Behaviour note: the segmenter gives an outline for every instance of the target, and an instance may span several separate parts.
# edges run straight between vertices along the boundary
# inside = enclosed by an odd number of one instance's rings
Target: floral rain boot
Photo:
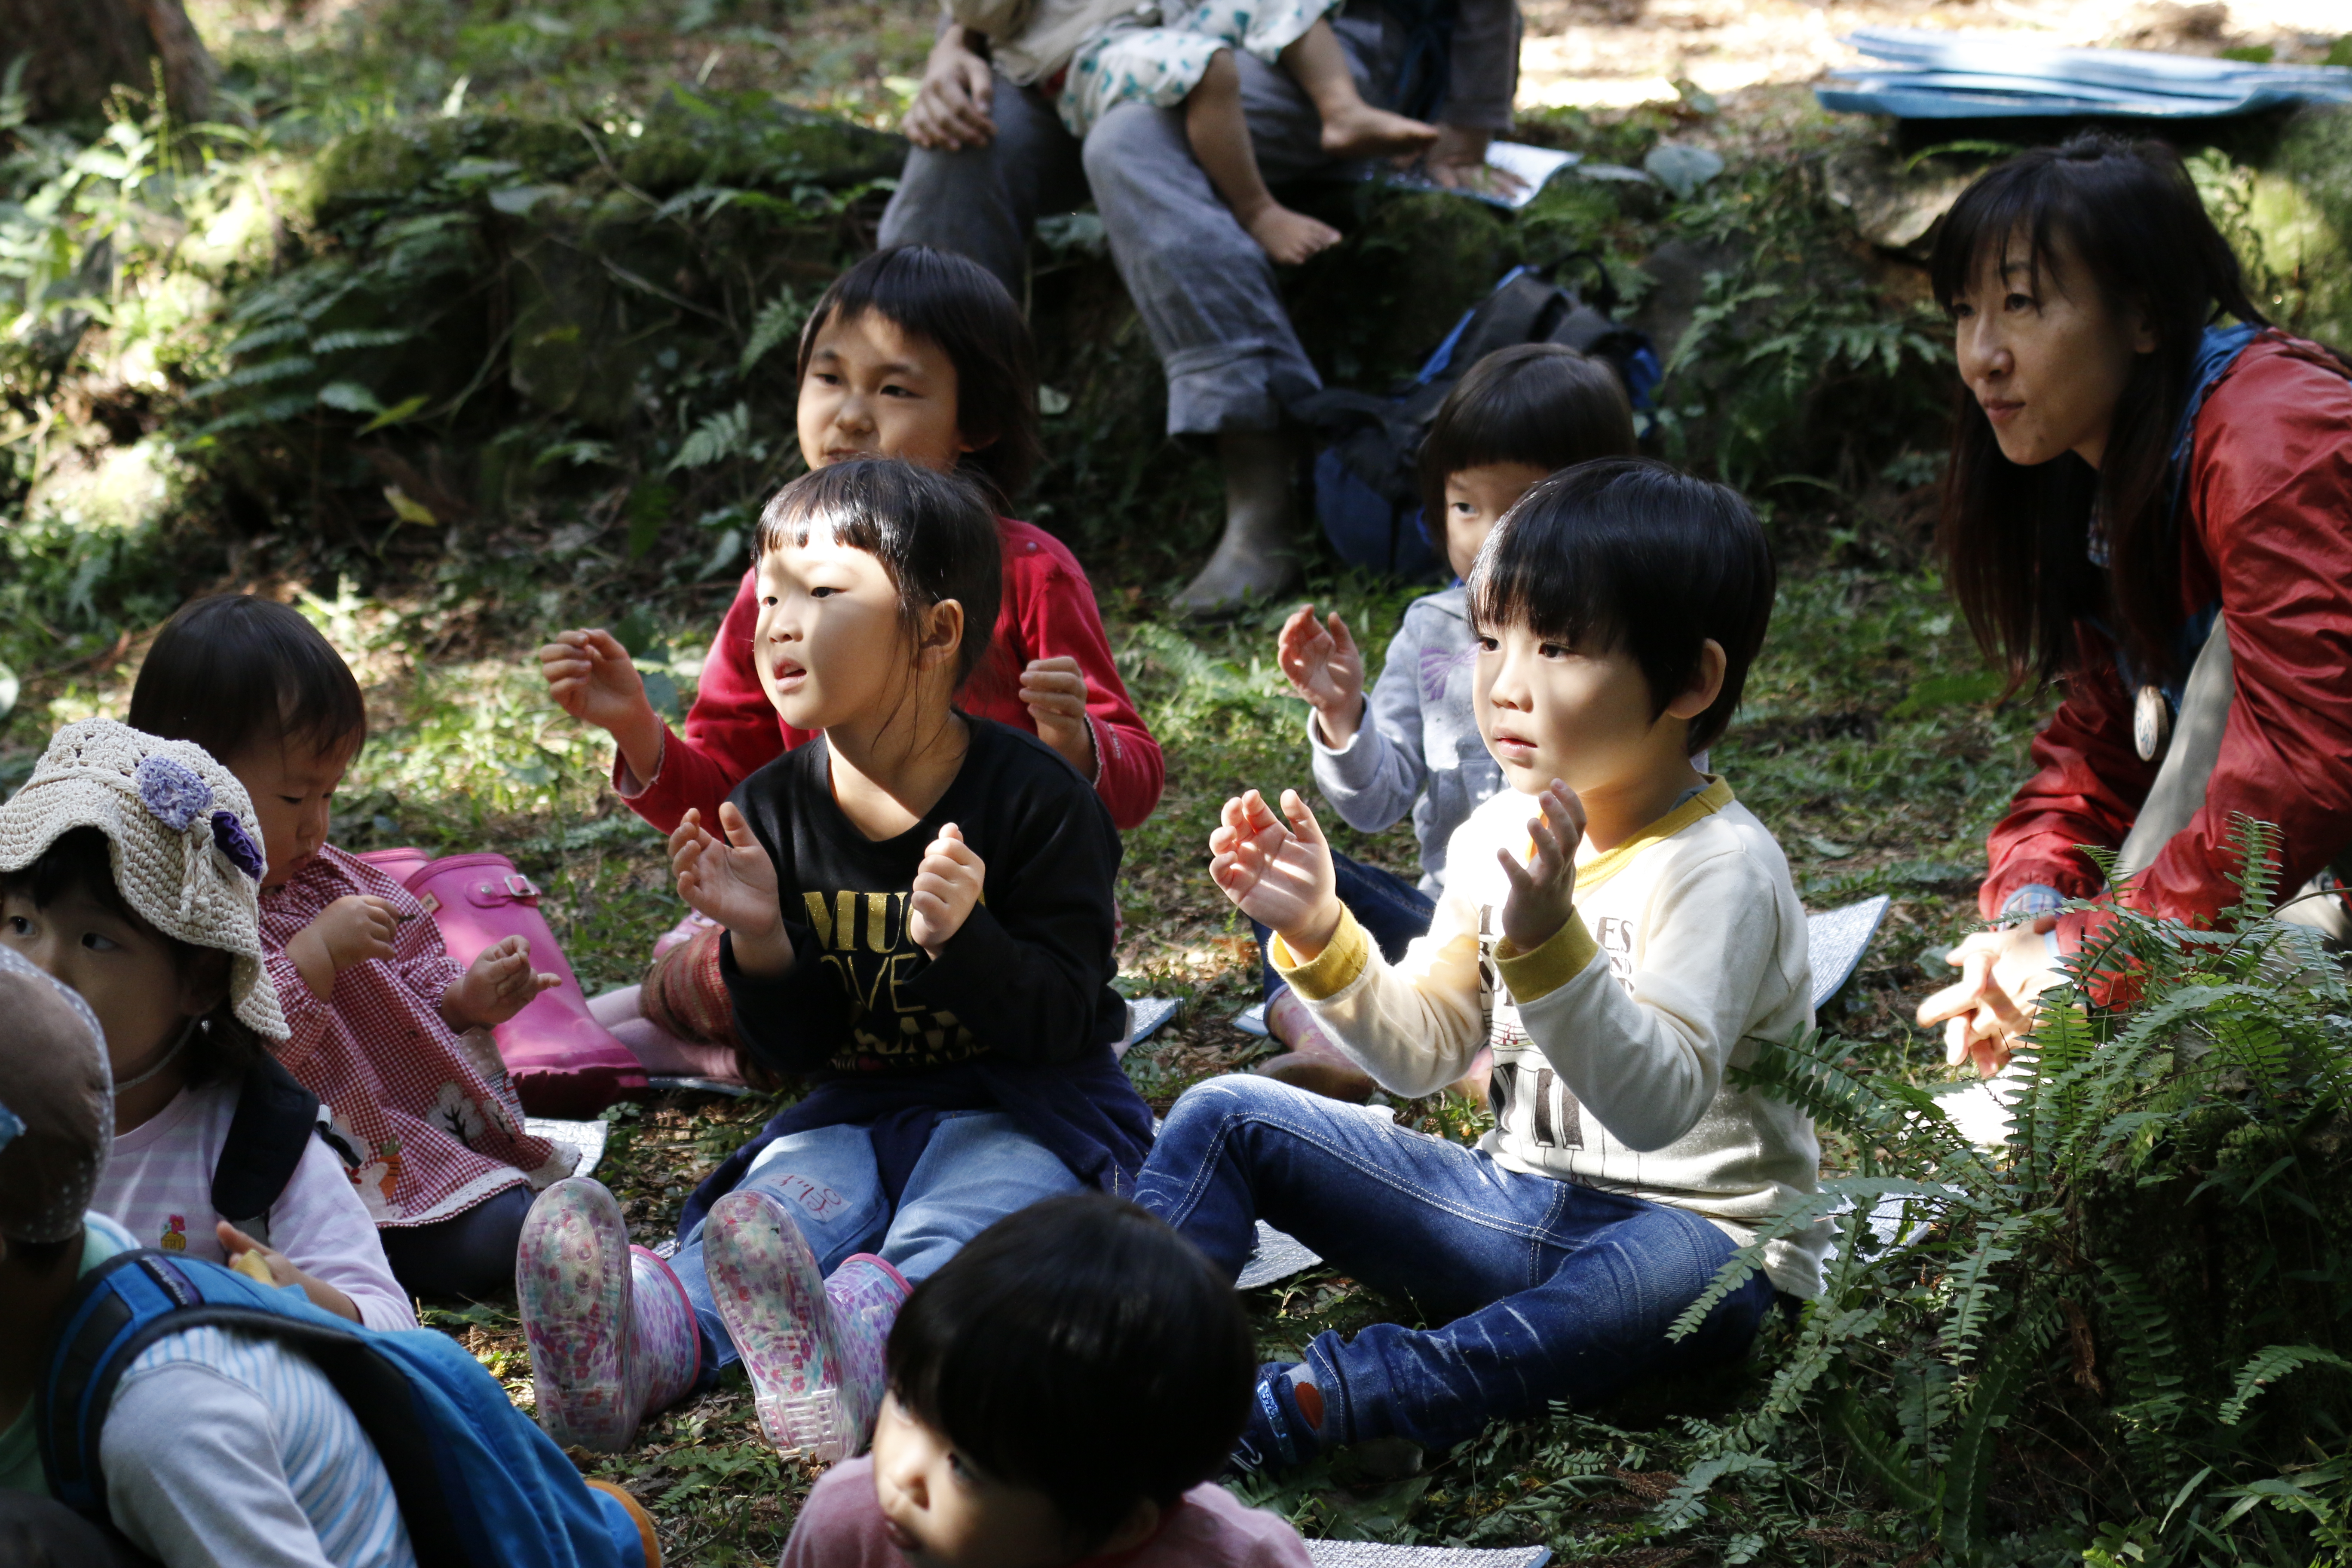
[[[704,1262],[711,1293],[752,1385],[763,1433],[775,1447],[830,1464],[855,1453],[860,1435],[842,1385],[843,1364],[833,1331],[833,1310],[814,1254],[797,1226],[775,1198],[754,1189],[738,1189],[713,1205],[703,1232]]]
[[[563,1178],[540,1193],[527,1215],[520,1237],[516,1271],[519,1308],[531,1359],[537,1420],[557,1443],[612,1453],[627,1447],[637,1426],[640,1391],[630,1388],[628,1351],[633,1331],[632,1251],[617,1202],[603,1184],[588,1178]]]
[[[667,1408],[684,1396],[698,1379],[701,1364],[700,1341],[695,1313],[683,1285],[667,1261],[642,1247],[629,1248],[632,1280],[632,1326],[626,1371],[638,1420]]]
[[[859,1452],[870,1439],[887,1384],[886,1349],[890,1329],[911,1288],[895,1268],[873,1254],[856,1254],[843,1261],[824,1285],[843,1403],[849,1426],[848,1455]]]

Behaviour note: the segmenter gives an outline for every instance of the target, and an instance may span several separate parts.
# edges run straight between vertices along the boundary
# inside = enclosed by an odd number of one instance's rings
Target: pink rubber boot
[[[628,1447],[637,1425],[641,1392],[630,1389],[628,1349],[633,1329],[632,1251],[617,1203],[604,1185],[589,1178],[563,1178],[539,1194],[528,1214],[519,1241],[516,1277],[519,1307],[532,1364],[536,1419],[557,1443],[612,1453]]]
[[[843,1399],[853,1439],[848,1454],[856,1454],[870,1441],[887,1386],[886,1350],[890,1329],[911,1288],[893,1266],[873,1254],[856,1254],[843,1261],[825,1284]]]

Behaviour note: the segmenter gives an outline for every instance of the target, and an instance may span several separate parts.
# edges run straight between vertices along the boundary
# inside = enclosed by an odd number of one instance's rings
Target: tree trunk
[[[95,113],[115,84],[152,92],[159,68],[171,114],[183,122],[205,119],[211,112],[214,64],[178,0],[0,0],[0,73],[21,66],[21,86],[35,121]]]

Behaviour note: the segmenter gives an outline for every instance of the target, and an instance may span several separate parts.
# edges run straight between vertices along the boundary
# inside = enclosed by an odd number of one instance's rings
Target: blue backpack
[[[106,1415],[122,1373],[143,1351],[166,1335],[211,1325],[274,1341],[310,1358],[342,1395],[386,1466],[420,1568],[650,1568],[640,1528],[618,1499],[588,1488],[562,1449],[513,1405],[497,1381],[454,1341],[432,1330],[389,1332],[368,1330],[311,1306],[297,1287],[274,1288],[210,1262],[142,1249],[111,1258],[81,1280],[51,1350],[36,1395],[37,1441],[51,1491],[69,1507],[103,1524],[108,1515],[99,1447]]]
[[[1616,371],[1638,416],[1652,407],[1661,367],[1648,336],[1610,319],[1617,299],[1596,257],[1591,303],[1555,276],[1587,252],[1548,266],[1512,268],[1486,298],[1464,314],[1414,376],[1386,397],[1334,387],[1292,402],[1286,412],[1321,437],[1313,467],[1313,500],[1320,525],[1338,555],[1346,563],[1408,580],[1431,576],[1443,565],[1442,537],[1433,537],[1423,520],[1418,473],[1419,451],[1440,406],[1460,378],[1490,352],[1528,343],[1558,343],[1605,361]]]

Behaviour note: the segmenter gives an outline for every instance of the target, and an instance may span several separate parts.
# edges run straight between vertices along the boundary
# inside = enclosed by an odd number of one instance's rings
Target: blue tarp
[[[2352,102],[2352,67],[2264,65],[2145,51],[2050,47],[2016,35],[1864,27],[1847,38],[1864,55],[1887,64],[1832,72],[1832,84],[1816,88],[1818,100],[1833,111],[1882,114],[1908,119],[1967,119],[2030,116],[2102,116],[2199,118],[2239,114],[2305,100]]]

